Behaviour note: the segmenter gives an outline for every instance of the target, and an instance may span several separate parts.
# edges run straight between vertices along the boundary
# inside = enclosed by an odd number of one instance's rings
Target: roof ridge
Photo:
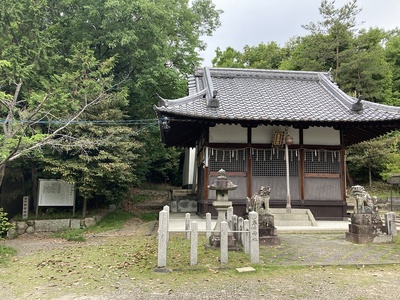
[[[225,77],[223,76],[242,77],[254,77],[254,76],[262,78],[300,79],[315,80],[319,80],[318,75],[321,74],[327,74],[326,72],[304,71],[283,70],[265,69],[258,69],[236,68],[209,68],[211,76],[218,76]],[[205,74],[199,68],[196,73],[197,76],[202,76]]]
[[[327,77],[321,74],[321,80],[322,86],[330,92],[339,100],[341,104],[347,108],[352,109],[353,105],[359,100],[348,95],[339,88],[336,84],[331,82]],[[397,107],[383,104],[377,103],[363,99],[362,102],[365,106],[372,108],[383,110],[390,113],[400,113],[400,107]]]
[[[334,96],[338,101],[341,105],[348,109],[351,109],[354,102],[349,100],[353,100],[353,98],[348,95],[341,90],[335,82],[333,82],[324,75],[320,74],[319,79],[320,77],[320,82],[322,87]]]
[[[390,113],[400,113],[400,107],[396,106],[392,106],[384,104],[374,102],[365,100],[363,100],[362,103],[367,106],[372,108],[384,110]]]

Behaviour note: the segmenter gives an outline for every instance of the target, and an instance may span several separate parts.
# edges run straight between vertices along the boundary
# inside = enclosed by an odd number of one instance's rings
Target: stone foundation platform
[[[269,246],[280,245],[281,243],[280,239],[277,235],[277,229],[274,225],[274,217],[272,214],[266,213],[262,211],[259,216],[259,241],[260,245],[265,246]]]
[[[346,233],[346,239],[347,241],[359,244],[374,243],[393,243],[393,235],[387,235],[387,229],[383,226],[383,222],[379,219],[377,220],[373,214],[369,213],[357,213],[351,215],[351,224],[349,224],[349,232]]]

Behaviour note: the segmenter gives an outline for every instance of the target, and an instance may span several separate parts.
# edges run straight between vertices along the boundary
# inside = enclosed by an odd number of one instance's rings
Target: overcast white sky
[[[237,50],[242,51],[245,45],[255,46],[261,43],[276,42],[282,47],[292,36],[303,36],[310,33],[300,26],[322,20],[319,11],[321,0],[212,0],[218,9],[222,9],[225,12],[220,16],[221,24],[220,28],[216,31],[212,37],[205,37],[204,39],[208,46],[206,51],[200,53],[204,59],[203,66],[211,66],[211,61],[215,56],[215,50],[218,46],[223,50],[230,46]],[[358,15],[357,21],[361,24],[358,28],[364,28],[377,27],[387,29],[394,29],[400,26],[400,0],[358,0],[357,3],[362,10]],[[335,7],[338,8],[349,2],[349,0],[335,0]]]

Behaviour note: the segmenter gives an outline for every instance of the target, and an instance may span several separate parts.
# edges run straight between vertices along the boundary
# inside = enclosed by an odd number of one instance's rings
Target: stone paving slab
[[[270,265],[359,265],[382,264],[400,264],[400,245],[395,243],[385,244],[355,244],[345,240],[345,235],[341,233],[314,233],[304,234],[284,233],[279,235],[281,242],[281,246],[260,247],[260,259],[264,259],[263,263]]]

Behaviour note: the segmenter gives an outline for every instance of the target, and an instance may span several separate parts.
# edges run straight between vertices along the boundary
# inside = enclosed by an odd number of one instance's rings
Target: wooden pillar
[[[248,147],[246,152],[247,158],[247,197],[251,197],[252,193],[252,162],[251,147]]]
[[[346,170],[345,153],[345,149],[341,149],[343,150],[340,150],[340,160],[341,160],[340,164],[341,168],[341,177],[342,195],[342,200],[345,204],[346,200]]]
[[[299,174],[300,194],[300,198],[302,203],[304,204],[305,200],[305,172],[304,168],[305,154],[305,149],[301,148],[303,149],[299,149]]]
[[[252,157],[251,153],[252,137],[252,129],[253,128],[249,127],[247,129],[247,142],[249,146],[246,152],[247,156],[247,197],[251,197],[252,193]]]
[[[305,174],[304,169],[305,153],[305,149],[303,148],[304,140],[304,131],[301,127],[299,130],[299,147],[300,145],[299,154],[299,173],[300,195],[300,199],[303,204],[304,204],[305,200],[305,187],[304,189],[305,183]]]
[[[204,190],[204,198],[206,201],[206,203],[209,197],[208,193],[209,177],[209,168],[207,165],[204,169],[204,186],[203,184]]]

